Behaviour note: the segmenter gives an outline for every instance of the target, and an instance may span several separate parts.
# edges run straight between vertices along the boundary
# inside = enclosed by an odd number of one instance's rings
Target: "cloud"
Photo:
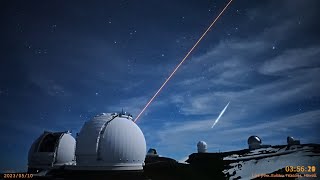
[[[313,96],[317,96],[320,89],[320,86],[316,77],[319,77],[320,73],[320,69],[314,69],[312,70],[303,70],[299,72],[292,78],[281,78],[281,79],[247,89],[241,90],[228,91],[224,90],[220,91],[208,92],[201,94],[197,94],[190,96],[185,96],[177,94],[172,97],[174,103],[178,103],[181,108],[181,112],[187,115],[201,115],[219,111],[223,105],[230,100],[234,102],[231,108],[238,109],[240,118],[243,110],[250,112],[261,112],[273,107],[278,107],[284,105],[288,105],[291,103]]]
[[[179,73],[184,75],[179,75],[179,80],[177,85],[184,86],[189,86],[193,88],[199,88],[217,86],[248,87],[252,81],[251,76],[255,74],[257,66],[267,60],[265,54],[272,54],[272,47],[274,43],[268,36],[272,35],[275,31],[271,30],[265,30],[265,31],[249,38],[237,38],[225,40],[222,40],[215,46],[205,54],[190,59],[190,64],[185,64],[181,69]],[[285,29],[281,26],[287,26],[284,24],[275,26],[279,29]],[[279,31],[278,33],[284,33]]]
[[[129,111],[127,112],[131,114],[135,117],[141,111],[143,107],[142,106],[148,101],[147,96],[141,96],[139,97],[134,97],[126,99],[121,99],[117,104],[109,105],[105,108],[110,112],[119,111],[120,113],[121,109],[124,109],[124,111]]]
[[[264,74],[275,74],[285,72],[299,68],[312,68],[319,67],[320,65],[319,56],[320,58],[320,47],[311,47],[309,48],[300,48],[287,50],[280,55],[270,60],[265,62],[259,69],[259,73],[260,72]]]
[[[259,132],[263,134],[265,133],[263,132],[268,132],[272,131],[272,133],[276,133],[278,132],[283,133],[284,131],[286,132],[291,129],[291,130],[295,130],[297,128],[309,128],[318,124],[320,124],[319,120],[320,114],[320,110],[312,110],[314,111],[309,111],[301,113],[288,116],[272,118],[267,122],[249,125],[248,127],[242,127],[223,131],[222,134],[230,134],[228,133],[240,134],[255,133]],[[273,134],[268,134],[271,135]]]
[[[118,104],[107,105],[106,108],[109,111],[107,112],[121,111],[121,109],[124,109],[124,111],[127,111],[134,116],[132,117],[135,118],[141,111],[150,99],[152,97],[150,93],[150,96],[144,95],[146,96],[141,96],[124,99],[119,100],[117,103]],[[164,100],[160,100],[156,101],[153,101],[152,105],[149,106],[153,108],[158,108],[162,107],[167,104],[165,103],[168,101]],[[142,116],[148,115],[149,109],[151,108],[147,109],[146,110]]]

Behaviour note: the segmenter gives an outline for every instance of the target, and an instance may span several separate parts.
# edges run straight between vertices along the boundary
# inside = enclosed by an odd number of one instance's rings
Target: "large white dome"
[[[124,114],[108,113],[102,113],[84,124],[77,138],[76,155],[77,166],[94,167],[98,169],[101,168],[105,170],[136,170],[143,169],[143,166],[146,155],[146,143],[144,135],[138,126],[132,121],[132,117]]]

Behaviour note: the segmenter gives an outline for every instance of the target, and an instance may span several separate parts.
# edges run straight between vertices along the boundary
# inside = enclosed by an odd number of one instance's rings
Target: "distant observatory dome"
[[[289,146],[292,145],[299,145],[300,144],[300,140],[297,140],[292,137],[288,136],[287,139],[287,143]]]
[[[255,149],[260,148],[262,142],[260,138],[257,136],[250,136],[248,139],[248,143],[249,149]]]
[[[152,148],[150,148],[147,153],[147,156],[158,156],[156,149]]]
[[[46,169],[49,167],[63,165],[71,164],[75,163],[75,144],[76,146],[75,138],[72,137],[70,131],[64,132],[49,132],[45,131],[40,137],[35,140],[31,147],[29,151],[28,158],[28,167],[29,171],[40,169]]]
[[[288,136],[287,139],[287,143],[290,144],[291,144],[296,140],[292,137]]]
[[[197,143],[197,147],[198,153],[206,153],[207,151],[207,146],[206,142],[202,141],[200,141]]]
[[[125,113],[102,113],[84,124],[77,138],[76,158],[77,162],[77,166],[83,166],[87,169],[91,167],[92,169],[113,170],[141,170],[146,156],[146,143],[144,135],[140,129],[132,120],[132,116]]]

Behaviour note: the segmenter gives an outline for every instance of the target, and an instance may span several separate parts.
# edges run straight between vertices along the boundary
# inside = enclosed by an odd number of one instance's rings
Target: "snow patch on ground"
[[[231,175],[230,179],[236,178],[241,176],[241,179],[252,179],[255,175],[272,173],[288,166],[315,166],[319,169],[320,167],[320,154],[312,152],[313,147],[301,147],[297,146],[295,147],[290,147],[289,149],[285,149],[288,147],[280,148],[272,148],[272,147],[253,150],[243,156],[235,154],[225,157],[224,160],[233,160],[236,162],[229,164],[231,168],[224,171],[225,174]],[[318,172],[317,177],[320,177],[320,170],[315,171]]]

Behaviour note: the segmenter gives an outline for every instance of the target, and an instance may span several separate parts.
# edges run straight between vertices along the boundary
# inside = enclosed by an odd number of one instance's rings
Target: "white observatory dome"
[[[250,149],[256,149],[261,147],[261,143],[262,143],[261,139],[257,136],[250,136],[248,139],[249,150]]]
[[[207,151],[207,146],[206,142],[202,141],[199,141],[197,144],[198,153],[206,153]]]
[[[69,164],[73,164],[75,157],[75,144],[76,146],[75,138],[72,137],[70,131],[64,132],[47,132],[45,131],[39,138],[35,140],[31,147],[29,151],[28,158],[28,167],[30,170],[41,169],[46,169],[49,167]]]
[[[76,159],[78,167],[83,167],[87,169],[98,170],[139,170],[143,169],[143,166],[146,155],[146,143],[144,135],[140,129],[132,120],[132,116],[124,113],[116,114],[118,113],[102,113],[84,124],[77,138]]]

